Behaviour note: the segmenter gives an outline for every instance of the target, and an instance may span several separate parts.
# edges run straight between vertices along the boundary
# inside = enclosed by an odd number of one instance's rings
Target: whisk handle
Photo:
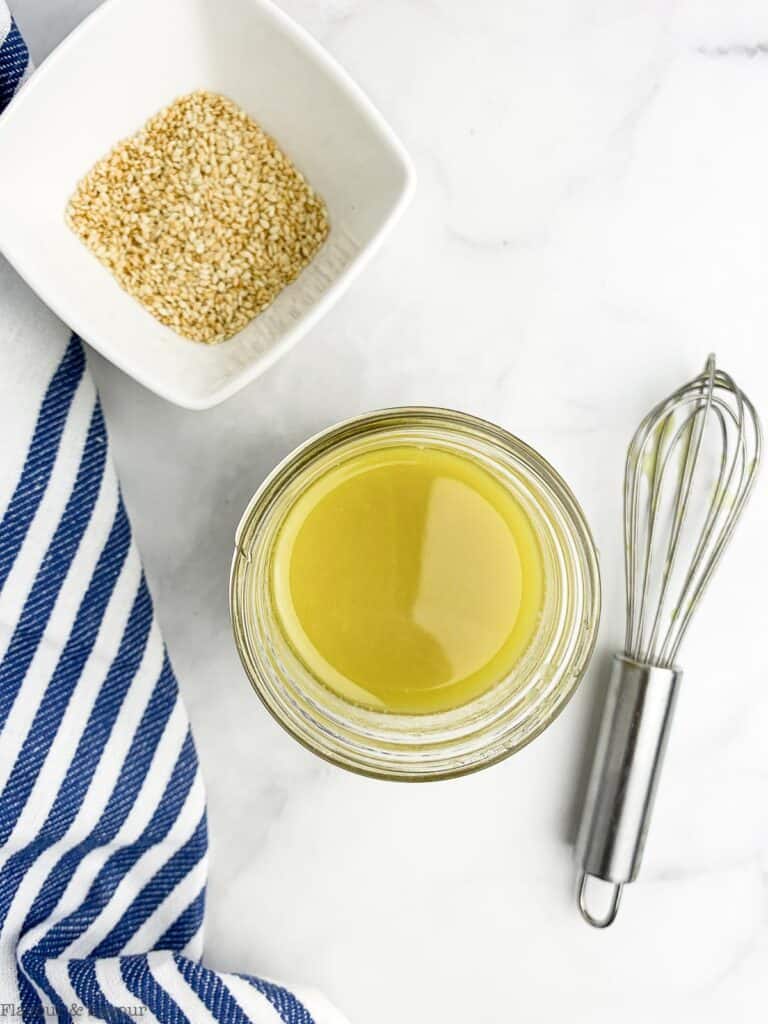
[[[577,847],[577,854],[582,872],[578,901],[582,914],[588,922],[601,928],[611,923],[616,914],[622,885],[635,879],[639,869],[682,672],[673,668],[660,668],[636,662],[618,654],[614,659],[594,756]],[[605,918],[595,918],[586,906],[586,884],[590,875],[614,885],[614,896],[611,909]]]

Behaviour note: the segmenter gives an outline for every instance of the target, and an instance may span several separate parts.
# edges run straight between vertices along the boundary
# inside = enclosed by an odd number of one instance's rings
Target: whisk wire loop
[[[630,445],[625,468],[624,499],[625,574],[627,586],[625,654],[639,662],[666,668],[673,665],[692,615],[721,556],[754,483],[762,447],[760,426],[754,407],[729,375],[717,369],[714,356],[709,357],[703,372],[656,406],[642,421]],[[710,479],[712,491],[704,503],[697,501]]]

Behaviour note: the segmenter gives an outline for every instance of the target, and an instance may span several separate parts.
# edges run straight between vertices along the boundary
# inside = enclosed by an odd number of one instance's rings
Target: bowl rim
[[[303,314],[297,322],[282,332],[270,347],[222,382],[202,393],[189,394],[181,385],[181,374],[178,381],[156,380],[144,365],[132,365],[120,346],[115,350],[110,343],[104,343],[90,330],[87,312],[71,308],[65,294],[38,277],[33,260],[21,259],[5,241],[0,218],[0,253],[36,294],[73,332],[110,362],[152,392],[175,405],[194,411],[209,409],[229,398],[269,369],[315,326],[343,294],[377,251],[412,198],[416,184],[416,174],[411,158],[397,135],[372,101],[341,64],[304,28],[270,0],[238,0],[259,10],[264,17],[277,24],[284,34],[293,38],[304,52],[332,79],[349,100],[365,115],[399,165],[402,175],[402,185],[398,196],[378,228],[327,289]],[[52,50],[24,83],[0,116],[0,153],[6,132],[24,113],[30,97],[39,89],[47,87],[48,72],[76,51],[93,27],[120,5],[132,6],[131,0],[107,0],[89,14]],[[216,0],[204,0],[213,5]]]

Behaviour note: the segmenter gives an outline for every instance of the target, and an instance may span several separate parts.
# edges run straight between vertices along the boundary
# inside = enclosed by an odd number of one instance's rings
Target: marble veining
[[[247,390],[210,413],[187,413],[162,402],[95,356],[90,359],[100,385],[123,486],[169,646],[193,721],[209,794],[212,853],[207,945],[209,962],[318,985],[357,1023],[504,1024],[687,1022],[760,1021],[768,1001],[768,708],[766,486],[763,478],[681,653],[685,676],[641,879],[627,890],[619,922],[605,934],[589,931],[576,912],[571,846],[599,699],[611,653],[624,638],[620,482],[626,443],[646,408],[700,368],[712,349],[761,410],[768,410],[768,138],[763,125],[768,86],[768,8],[757,0],[723,3],[611,0],[525,2],[438,0],[282,0],[282,5],[341,61],[380,107],[412,153],[420,180],[415,200],[391,238],[341,302],[296,349]],[[548,732],[510,761],[472,778],[420,788],[382,784],[342,774],[297,747],[265,714],[243,677],[230,640],[226,588],[234,527],[247,500],[272,465],[312,431],[359,411],[406,402],[454,406],[496,420],[539,448],[567,478],[584,505],[601,551],[605,608],[597,654],[579,693]],[[90,10],[96,0],[15,0],[14,12],[38,62]]]

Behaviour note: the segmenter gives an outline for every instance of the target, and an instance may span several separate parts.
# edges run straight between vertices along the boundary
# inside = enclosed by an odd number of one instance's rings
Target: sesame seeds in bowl
[[[164,399],[191,410],[210,409],[255,380],[311,332],[364,270],[413,195],[415,180],[412,164],[398,138],[364,93],[323,47],[269,0],[109,0],[88,17],[39,68],[0,119],[0,251],[57,316],[106,359]],[[255,239],[277,263],[271,270],[265,261],[246,289],[237,284],[236,253],[206,312],[190,324],[188,311],[157,303],[163,322],[144,304],[155,294],[174,299],[192,285],[189,275],[169,280],[174,271],[161,260],[162,289],[134,265],[142,211],[122,226],[123,272],[134,276],[128,287],[146,287],[140,302],[68,224],[65,212],[82,179],[122,140],[133,139],[158,113],[197,90],[226,99],[257,123],[301,176],[321,207],[289,197],[288,218],[311,216],[321,234],[324,209],[328,237],[292,241],[290,222],[275,243],[260,217]],[[193,268],[208,260],[178,231],[167,240],[170,245],[183,244]],[[210,340],[236,332],[223,343],[193,343],[178,331],[195,329]],[[290,283],[275,290],[302,260],[308,260]],[[204,225],[197,246],[211,242]],[[209,273],[219,275],[218,258]],[[152,222],[144,220],[151,239]]]
[[[119,144],[93,167],[79,184],[67,207],[68,224],[101,262],[109,268],[121,286],[162,323],[184,337],[211,345],[231,337],[271,304],[283,288],[297,277],[325,242],[329,229],[326,207],[278,144],[239,106],[223,96],[202,90],[180,97],[149,120],[139,132]]]

